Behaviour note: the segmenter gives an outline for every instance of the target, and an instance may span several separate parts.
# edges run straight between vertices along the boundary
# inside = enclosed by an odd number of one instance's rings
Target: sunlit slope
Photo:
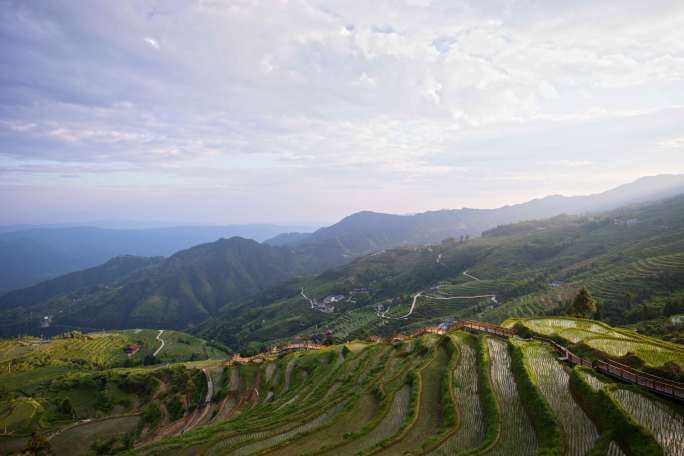
[[[537,335],[556,338],[576,352],[590,358],[599,357],[609,357],[615,359],[622,359],[627,363],[633,365],[636,361],[637,367],[646,368],[656,368],[664,370],[684,371],[684,347],[680,345],[666,342],[655,338],[644,336],[633,331],[611,327],[603,322],[565,317],[532,317],[534,318],[508,319],[503,325],[510,328],[522,326]]]
[[[655,423],[639,424],[639,412],[617,407],[613,410],[639,434],[637,443],[615,425],[600,421],[587,406],[595,391],[587,392],[573,384],[573,376],[589,374],[578,369],[572,371],[560,362],[547,346],[538,342],[508,341],[495,338],[478,338],[456,330],[444,336],[426,335],[400,342],[356,342],[312,352],[291,353],[277,358],[213,369],[216,379],[211,411],[200,425],[183,434],[144,444],[130,453],[138,454],[267,455],[470,454],[583,454],[610,448],[611,454],[657,454],[667,448],[684,449],[673,434],[681,417],[676,408],[637,389],[631,389],[645,403],[640,407],[654,407],[675,419],[672,430],[660,431]],[[608,379],[601,377],[601,385],[608,385],[616,401],[636,401],[617,390]]]
[[[24,372],[33,372],[37,369],[62,369],[79,371],[88,370],[100,370],[108,368],[156,363],[186,361],[213,358],[218,359],[228,356],[220,347],[191,335],[176,331],[140,330],[125,330],[87,333],[71,332],[48,339],[25,337],[0,340],[0,383],[7,382],[11,383]],[[126,347],[136,350],[131,353],[125,351]]]

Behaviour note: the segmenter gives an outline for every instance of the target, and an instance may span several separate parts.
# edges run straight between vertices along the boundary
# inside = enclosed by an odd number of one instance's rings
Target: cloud
[[[152,47],[156,49],[160,49],[160,47],[159,43],[156,39],[149,37],[145,37],[144,40],[145,43]]]
[[[51,176],[78,175],[91,182],[131,185],[146,178],[168,188],[224,185],[226,176],[253,192],[254,186],[239,176],[248,174],[275,201],[287,190],[299,195],[324,185],[327,196],[352,201],[406,212],[455,204],[454,195],[486,192],[491,201],[507,202],[517,176],[545,176],[545,185],[534,187],[536,192],[584,191],[582,171],[610,166],[615,176],[632,177],[642,173],[684,169],[680,137],[684,111],[677,103],[684,95],[684,6],[681,2],[657,0],[655,6],[635,0],[575,3],[571,6],[552,2],[446,1],[350,2],[341,0],[288,2],[206,1],[125,4],[79,0],[44,2],[0,1],[0,164],[16,184],[39,185]],[[343,216],[347,205],[329,207],[310,200],[310,206]],[[371,197],[362,197],[361,187],[375,188]],[[477,184],[479,178],[496,183],[490,188]],[[280,205],[272,205],[271,212],[284,211]]]

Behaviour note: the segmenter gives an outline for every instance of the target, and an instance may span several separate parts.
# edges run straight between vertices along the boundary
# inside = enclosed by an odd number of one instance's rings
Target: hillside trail
[[[181,432],[181,434],[187,432],[203,422],[204,419],[207,415],[211,407],[211,399],[213,395],[213,382],[211,376],[206,368],[202,368],[202,372],[203,372],[207,380],[207,393],[204,400],[204,406],[200,412],[193,413],[193,416],[186,425]]]
[[[496,294],[487,294],[467,296],[431,296],[423,293],[427,292],[425,289],[415,294],[409,311],[404,315],[397,317],[386,316],[391,307],[389,307],[383,311],[377,310],[376,315],[380,318],[387,319],[404,320],[409,318],[412,314],[416,306],[417,300],[420,296],[424,296],[426,298],[436,300],[469,299],[473,299],[490,298],[491,301],[497,304]],[[479,282],[482,280],[470,274],[466,270],[461,274],[471,279]],[[441,253],[437,261],[441,260]],[[439,285],[435,288],[439,289]]]
[[[155,339],[161,342],[161,344],[156,350],[153,354],[154,357],[156,357],[161,350],[162,350],[165,345],[165,342],[162,338],[161,340],[161,336],[164,332],[164,330],[160,329],[158,334]]]

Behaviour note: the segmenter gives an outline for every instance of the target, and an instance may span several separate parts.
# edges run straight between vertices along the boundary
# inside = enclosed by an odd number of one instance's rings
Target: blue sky
[[[84,0],[0,1],[0,223],[56,223],[114,219],[178,220],[196,223],[329,223],[360,209],[404,213],[443,208],[499,206],[549,194],[581,194],[604,190],[646,175],[684,172],[684,4],[680,1],[428,1],[150,1],[122,2]]]

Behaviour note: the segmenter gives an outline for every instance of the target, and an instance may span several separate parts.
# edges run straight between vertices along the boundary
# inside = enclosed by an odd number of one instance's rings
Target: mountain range
[[[85,226],[17,226],[0,227],[0,259],[3,264],[3,274],[0,274],[0,292],[26,287],[70,272],[92,267],[101,264],[114,257],[123,255],[146,256],[168,256],[180,250],[225,237],[239,236],[260,241],[274,236],[284,231],[299,229],[295,226],[262,225],[190,226],[160,227],[132,229],[120,229]]]
[[[553,196],[499,209],[466,209],[435,211],[412,215],[395,215],[366,212],[354,214],[333,225],[308,234],[294,233],[276,237],[262,243],[237,236],[191,247],[164,258],[120,257],[98,266],[5,294],[0,299],[0,334],[7,335],[25,332],[56,332],[72,326],[87,329],[146,327],[183,328],[196,327],[215,338],[255,328],[255,322],[277,319],[279,327],[269,337],[288,336],[330,318],[318,311],[301,321],[301,313],[310,305],[298,295],[301,288],[318,289],[332,294],[356,288],[370,288],[372,299],[382,299],[413,292],[438,280],[446,279],[477,265],[477,260],[490,250],[493,233],[503,233],[515,241],[511,258],[501,259],[501,270],[507,273],[518,263],[532,270],[548,256],[563,254],[574,241],[561,237],[547,244],[531,237],[537,229],[547,230],[552,227],[562,233],[576,224],[573,216],[552,218],[541,225],[532,224],[532,233],[526,223],[503,227],[499,226],[534,219],[544,219],[562,214],[609,217],[601,213],[618,207],[662,200],[684,192],[684,176],[658,176],[643,179],[604,193],[581,197]],[[516,292],[506,291],[512,299],[528,289],[524,282]],[[38,320],[47,316],[51,323],[49,329],[38,327]],[[570,262],[559,261],[555,268],[570,267]],[[443,255],[425,254],[426,248]],[[223,340],[229,344],[242,344],[235,340]],[[581,229],[572,236],[585,236]],[[484,233],[484,238],[467,241]]]

